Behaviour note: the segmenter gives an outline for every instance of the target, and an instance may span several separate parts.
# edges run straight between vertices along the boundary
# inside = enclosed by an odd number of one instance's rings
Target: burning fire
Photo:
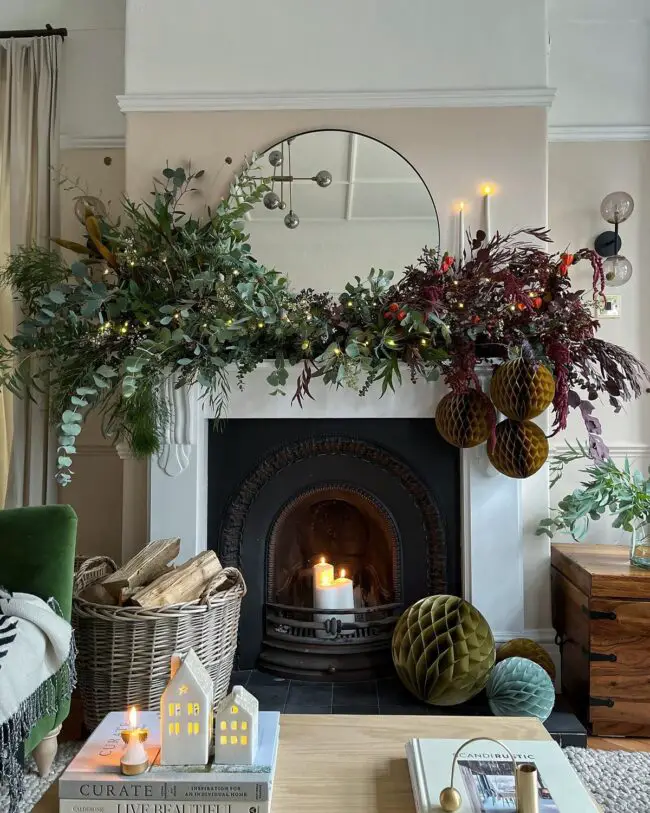
[[[137,710],[135,706],[132,706],[129,710],[128,715],[129,719],[129,723],[130,729],[135,730],[137,727]]]
[[[344,578],[346,577],[346,570],[343,568],[341,568],[339,578],[343,579]]]

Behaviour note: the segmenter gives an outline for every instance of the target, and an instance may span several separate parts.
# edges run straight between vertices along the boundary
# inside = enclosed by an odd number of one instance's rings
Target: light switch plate
[[[599,319],[614,318],[620,318],[621,314],[621,295],[617,294],[606,294],[604,303],[601,301],[594,304],[594,316]]]

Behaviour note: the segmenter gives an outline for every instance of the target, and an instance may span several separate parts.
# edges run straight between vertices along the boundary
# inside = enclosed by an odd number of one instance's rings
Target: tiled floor
[[[261,710],[276,710],[284,713],[361,714],[440,715],[491,715],[483,693],[462,706],[449,707],[434,707],[421,703],[407,692],[396,678],[352,683],[318,683],[282,679],[256,670],[233,672],[232,683],[244,686],[258,698]],[[545,724],[548,731],[561,745],[586,747],[586,731],[559,695],[555,710]]]

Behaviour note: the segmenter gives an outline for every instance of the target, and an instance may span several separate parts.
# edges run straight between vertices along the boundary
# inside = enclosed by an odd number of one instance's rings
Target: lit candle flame
[[[341,568],[340,573],[340,578],[342,579],[346,577],[346,572],[344,568]]]
[[[493,189],[491,185],[489,184],[484,184],[482,187],[481,191],[484,197],[485,196],[489,196],[493,194]]]
[[[323,556],[321,556],[320,559],[320,564],[326,564],[326,558]]]
[[[137,728],[137,711],[135,706],[132,706],[129,710],[128,717],[129,715],[129,724],[131,729],[134,730]]]
[[[460,201],[458,204],[458,210],[459,212],[463,212],[465,207],[465,205],[464,201]]]

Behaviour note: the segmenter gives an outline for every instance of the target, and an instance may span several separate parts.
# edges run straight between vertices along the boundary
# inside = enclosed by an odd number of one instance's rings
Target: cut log
[[[154,541],[149,544],[114,573],[108,576],[103,582],[104,587],[119,601],[124,588],[133,589],[154,580],[164,572],[167,565],[178,555],[180,548],[180,538],[171,538]]]
[[[131,598],[131,603],[146,609],[166,606],[183,602],[188,602],[199,598],[208,583],[215,578],[223,568],[214,551],[210,550],[197,555],[172,571],[161,576],[150,584],[138,590]],[[228,577],[224,576],[224,583]]]
[[[113,606],[118,604],[117,599],[103,587],[103,585],[99,583],[88,585],[79,595],[80,598],[91,603],[103,605]]]

